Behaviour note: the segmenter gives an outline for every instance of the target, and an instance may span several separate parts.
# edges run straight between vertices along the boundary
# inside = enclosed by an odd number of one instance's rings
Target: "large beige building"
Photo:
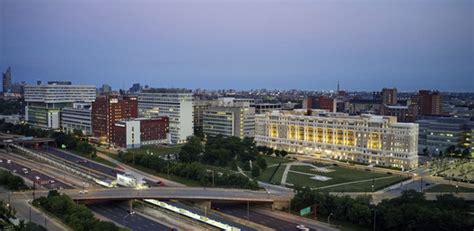
[[[253,137],[255,129],[255,108],[251,107],[250,106],[249,102],[227,102],[219,100],[203,112],[203,132],[207,135],[214,136],[218,135],[227,136],[235,136],[240,138]]]
[[[304,154],[318,158],[326,158],[351,161],[368,164],[406,169],[416,168],[418,164],[418,125],[414,123],[398,123],[395,117],[367,115],[353,116],[343,113],[333,113],[317,110],[306,116],[306,110],[295,111],[277,111],[256,115],[256,123],[255,140],[258,145],[266,146],[295,153]]]

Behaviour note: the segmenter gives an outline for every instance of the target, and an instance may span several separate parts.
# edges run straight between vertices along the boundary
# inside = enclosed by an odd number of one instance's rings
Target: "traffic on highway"
[[[63,182],[53,178],[38,171],[34,169],[32,169],[8,159],[0,158],[0,167],[22,177],[26,178],[33,182],[38,187],[43,187],[47,189],[69,189],[73,187],[71,187]]]

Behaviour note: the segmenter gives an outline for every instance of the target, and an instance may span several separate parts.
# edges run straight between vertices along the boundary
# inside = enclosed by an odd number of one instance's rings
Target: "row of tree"
[[[365,227],[372,227],[375,219],[375,226],[376,230],[472,230],[474,227],[474,219],[470,214],[470,206],[463,199],[455,197],[452,195],[439,195],[436,201],[429,201],[425,199],[424,194],[412,190],[404,191],[400,197],[388,200],[384,200],[377,205],[371,204],[371,196],[360,196],[354,199],[347,196],[340,197],[331,195],[327,193],[322,193],[305,188],[298,188],[292,203],[294,209],[298,210],[311,206],[316,209],[318,216],[328,216],[331,214],[332,218],[342,221],[347,221]]]
[[[21,190],[29,188],[25,185],[25,184],[24,180],[21,177],[13,175],[11,172],[3,170],[0,170],[0,184],[10,190]]]
[[[213,176],[215,186],[233,188],[259,189],[257,183],[250,180],[244,176],[225,169],[221,169],[213,173],[208,171],[208,167],[196,161],[194,162],[176,162],[166,161],[157,155],[143,154],[138,154],[127,152],[119,152],[118,156],[121,161],[125,163],[133,163],[156,171],[157,172],[165,174],[169,174],[193,180],[198,182],[203,186],[211,186]]]
[[[69,197],[63,194],[60,194],[56,191],[50,191],[47,197],[42,197],[38,198],[33,201],[33,205],[40,207],[51,213],[60,219],[75,231],[117,231],[121,229],[115,225],[115,224],[111,222],[101,221],[94,217],[94,215],[90,209],[83,205],[77,204]]]

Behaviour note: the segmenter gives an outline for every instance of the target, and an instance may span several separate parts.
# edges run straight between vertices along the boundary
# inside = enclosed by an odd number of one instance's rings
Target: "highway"
[[[307,222],[301,221],[295,221],[295,218],[289,215],[282,216],[271,211],[266,211],[262,209],[255,209],[254,207],[250,207],[249,211],[247,211],[247,206],[240,204],[241,205],[222,203],[216,203],[212,206],[218,211],[233,216],[237,217],[244,220],[247,220],[247,213],[249,216],[249,220],[252,222],[274,229],[278,231],[286,231],[299,230],[295,227],[298,225],[303,224],[311,230],[336,230],[328,227],[324,224],[312,224]]]
[[[207,215],[208,218],[218,221],[223,223],[240,229],[243,231],[256,231],[256,229],[231,221],[230,220],[225,218],[218,214],[214,213],[210,210]],[[205,212],[200,209],[180,203],[181,202],[168,201],[166,203],[176,207],[184,209],[192,212],[199,215],[204,216],[206,215]]]
[[[126,206],[117,206],[117,202],[110,202],[106,203],[101,203],[93,204],[86,206],[93,211],[101,216],[106,218],[116,223],[131,229],[135,231],[148,231],[171,230],[171,227],[162,224],[154,221],[148,218],[137,213],[130,215],[129,210]]]
[[[125,173],[123,170],[115,168],[102,164],[90,160],[68,152],[53,148],[46,148],[46,152],[64,160],[71,162],[75,164],[86,168],[91,169],[111,177],[115,180],[117,172],[122,174]],[[148,179],[144,178],[143,180],[150,186],[159,186],[155,180]],[[142,174],[134,174],[132,175],[137,175],[142,176]]]
[[[10,171],[19,176],[26,178],[32,182],[35,182],[36,187],[43,187],[47,189],[64,189],[73,188],[63,182],[53,178],[38,171],[34,169],[29,168],[14,161],[4,158],[0,158],[0,167]],[[24,169],[29,173],[25,174]]]

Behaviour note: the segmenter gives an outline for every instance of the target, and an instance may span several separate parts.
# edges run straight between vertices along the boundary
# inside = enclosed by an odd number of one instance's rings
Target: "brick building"
[[[120,121],[115,123],[114,134],[112,142],[116,146],[124,148],[138,148],[143,145],[150,145],[162,143],[170,143],[169,128],[169,118],[165,116],[160,117],[150,118],[140,118]]]
[[[104,95],[96,98],[95,102],[92,103],[92,132],[94,137],[97,137],[104,141],[109,143],[113,140],[115,123],[122,120],[134,118],[138,118],[138,102],[136,97],[127,96],[111,95]]]

